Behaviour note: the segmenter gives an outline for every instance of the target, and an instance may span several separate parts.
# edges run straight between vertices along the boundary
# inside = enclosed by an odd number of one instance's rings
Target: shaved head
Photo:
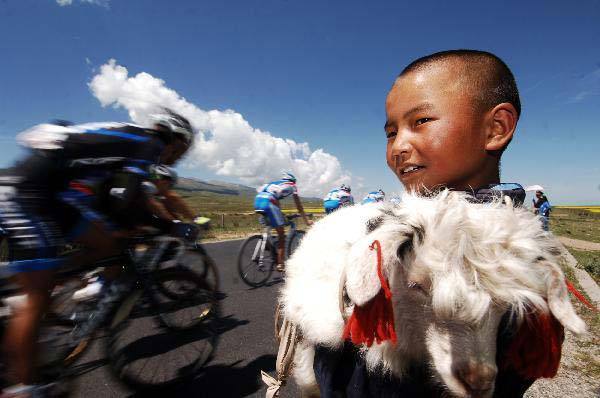
[[[515,78],[509,68],[500,58],[488,52],[473,50],[450,50],[436,53],[417,59],[407,66],[400,74],[398,79],[412,72],[423,70],[431,67],[445,64],[454,71],[460,83],[471,96],[478,111],[484,112],[489,110],[501,103],[511,103],[515,108],[520,117],[521,105]]]

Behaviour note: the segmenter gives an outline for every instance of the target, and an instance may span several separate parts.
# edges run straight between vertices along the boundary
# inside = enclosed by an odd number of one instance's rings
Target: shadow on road
[[[260,371],[271,372],[275,369],[275,355],[264,355],[255,359],[244,366],[238,367],[242,361],[237,361],[227,365],[216,365],[205,367],[203,373],[191,382],[184,385],[177,385],[160,391],[161,396],[168,396],[221,397],[242,397],[250,395],[258,391],[263,387],[260,375]],[[139,398],[148,396],[147,393],[136,393],[131,397]]]

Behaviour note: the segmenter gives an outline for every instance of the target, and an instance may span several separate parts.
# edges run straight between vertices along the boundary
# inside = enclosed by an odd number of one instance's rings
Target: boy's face
[[[431,65],[424,69],[411,72],[399,78],[389,93],[386,102],[387,163],[401,181],[406,189],[420,191],[441,186],[457,189],[475,188],[489,183],[490,166],[486,159],[486,135],[484,129],[485,116],[475,105],[468,89],[461,80],[461,76],[451,61]]]

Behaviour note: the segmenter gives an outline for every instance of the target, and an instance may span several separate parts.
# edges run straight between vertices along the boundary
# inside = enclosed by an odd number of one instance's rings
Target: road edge
[[[600,306],[600,288],[591,276],[584,270],[576,266],[578,265],[577,261],[575,258],[562,243],[557,239],[560,246],[562,256],[566,259],[567,264],[573,271],[577,280],[582,288],[588,296],[595,304],[596,306]]]

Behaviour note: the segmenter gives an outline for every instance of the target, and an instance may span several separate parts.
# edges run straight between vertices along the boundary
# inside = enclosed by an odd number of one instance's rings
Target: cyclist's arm
[[[306,224],[307,225],[311,225],[301,203],[299,196],[297,194],[293,194],[293,197],[297,208],[303,219]]]
[[[192,210],[189,206],[178,193],[172,190],[169,190],[164,193],[164,204],[168,211],[172,212],[171,213],[179,215],[188,220],[193,220],[196,216]]]
[[[150,212],[158,218],[168,222],[172,222],[177,219],[175,215],[170,212],[162,202],[153,197],[147,197],[147,207]]]

